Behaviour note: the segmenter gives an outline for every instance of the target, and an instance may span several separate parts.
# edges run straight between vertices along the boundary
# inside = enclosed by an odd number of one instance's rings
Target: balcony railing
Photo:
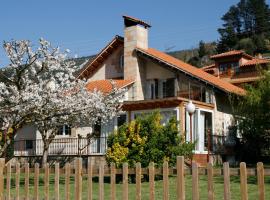
[[[60,156],[91,155],[104,155],[106,151],[107,147],[107,138],[105,137],[98,137],[96,138],[57,138],[52,141],[49,146],[48,153],[49,156]],[[43,153],[44,148],[44,144],[42,139],[37,139],[35,140],[19,140],[14,142],[14,156],[41,156]]]

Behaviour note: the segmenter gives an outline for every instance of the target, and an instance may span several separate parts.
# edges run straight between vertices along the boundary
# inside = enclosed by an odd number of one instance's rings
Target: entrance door
[[[210,142],[212,139],[212,132],[213,128],[212,124],[212,112],[198,109],[196,109],[196,110],[192,117],[192,142],[195,142],[195,152],[202,153],[203,153],[208,150],[208,142],[209,138],[208,137],[208,133],[210,133]],[[188,113],[186,111],[186,141],[190,141],[190,118]]]

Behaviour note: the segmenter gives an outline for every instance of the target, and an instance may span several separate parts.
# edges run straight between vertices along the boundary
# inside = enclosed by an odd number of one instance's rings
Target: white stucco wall
[[[117,49],[103,62],[102,66],[100,66],[93,76],[89,79],[90,81],[99,80],[110,79],[114,79],[118,78],[123,77],[123,68],[120,67],[120,58],[122,54],[123,56],[123,48],[122,46]]]
[[[176,74],[169,70],[164,67],[152,62],[148,61],[146,63],[146,79],[165,79],[174,78]]]

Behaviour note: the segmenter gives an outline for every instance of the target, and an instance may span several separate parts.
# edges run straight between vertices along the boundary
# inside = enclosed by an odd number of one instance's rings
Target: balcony
[[[98,137],[96,138],[90,138],[92,139],[84,138],[60,138],[54,139],[49,146],[48,155],[51,156],[76,156],[103,155],[106,153],[107,145],[107,137]],[[44,144],[42,139],[38,139],[34,140],[19,140],[14,142],[14,156],[42,156],[44,148]]]

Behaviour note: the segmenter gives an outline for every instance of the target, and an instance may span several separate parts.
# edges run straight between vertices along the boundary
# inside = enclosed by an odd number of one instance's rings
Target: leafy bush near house
[[[162,116],[159,112],[155,112],[148,115],[144,115],[136,119],[128,124],[125,124],[119,128],[116,132],[109,136],[108,141],[108,149],[106,154],[106,158],[109,163],[114,162],[119,168],[124,162],[128,162],[130,166],[135,166],[136,162],[141,162],[143,168],[144,167],[148,166],[149,162],[155,162],[159,166],[161,166],[164,160],[168,161],[170,165],[174,165],[176,162],[176,156],[181,155],[185,156],[187,158],[191,157],[194,144],[184,142],[184,139],[180,136],[178,128],[178,124],[175,118],[171,118],[168,123],[164,126],[161,125],[161,120]]]

